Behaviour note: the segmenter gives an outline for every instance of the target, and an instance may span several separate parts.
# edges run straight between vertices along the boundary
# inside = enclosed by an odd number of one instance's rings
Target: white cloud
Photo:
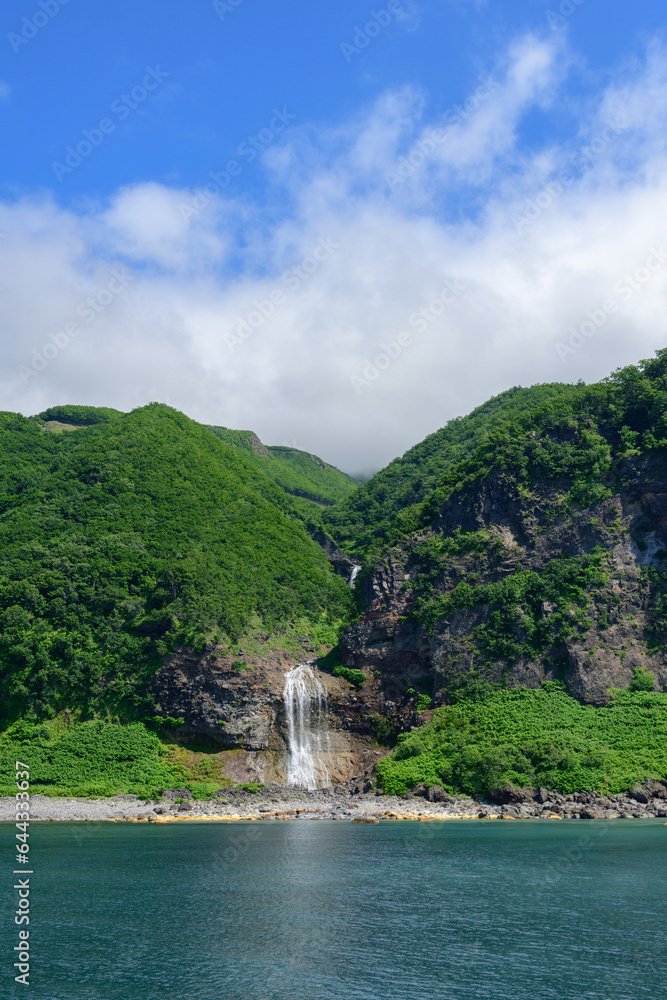
[[[630,67],[573,128],[571,139],[529,153],[519,137],[524,114],[558,99],[567,52],[529,37],[516,44],[493,73],[497,86],[469,115],[448,125],[455,142],[438,144],[392,193],[385,176],[439,122],[427,120],[427,97],[411,89],[385,95],[366,115],[320,133],[292,128],[287,143],[265,155],[275,187],[275,204],[250,207],[211,197],[197,213],[182,213],[195,194],[152,183],[123,189],[106,205],[74,213],[41,199],[0,206],[0,288],[7,324],[2,346],[4,407],[30,413],[57,402],[91,402],[128,408],[161,398],[203,421],[253,429],[268,443],[292,442],[350,471],[377,468],[439,426],[513,384],[596,378],[665,345],[667,263],[629,297],[617,290],[662,241],[667,203],[667,154],[662,122],[667,101],[667,60],[660,46],[651,46],[645,64]],[[612,297],[618,310],[563,363],[555,346]],[[356,394],[352,381],[403,332],[411,332],[414,342]],[[412,314],[433,304],[448,280],[467,287],[419,332]],[[51,358],[39,374],[18,376],[52,341]],[[60,349],[57,335],[74,321],[81,331]],[[92,296],[98,313],[87,323],[80,304]],[[114,273],[130,274],[118,292]]]

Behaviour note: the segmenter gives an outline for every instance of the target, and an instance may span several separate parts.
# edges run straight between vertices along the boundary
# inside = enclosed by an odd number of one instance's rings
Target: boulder
[[[637,784],[626,794],[637,803],[648,804],[649,800],[649,796],[645,788]]]
[[[429,786],[426,796],[429,802],[440,803],[445,803],[450,801],[449,797],[443,788],[438,785]]]
[[[509,784],[493,790],[490,795],[492,801],[499,805],[508,805],[517,804],[528,801],[533,801],[535,796],[534,789],[518,787]]]
[[[605,811],[597,806],[592,805],[589,805],[582,807],[579,814],[581,819],[601,819],[605,818]]]
[[[169,789],[164,791],[162,797],[165,800],[173,802],[177,799],[183,799],[192,800],[192,793],[189,789],[183,788],[176,788],[174,789]]]

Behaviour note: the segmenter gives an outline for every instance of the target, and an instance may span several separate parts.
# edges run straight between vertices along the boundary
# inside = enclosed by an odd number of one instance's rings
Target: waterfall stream
[[[284,701],[288,732],[288,784],[301,786],[310,790],[331,785],[325,755],[329,750],[329,735],[327,721],[328,710],[326,689],[316,676],[309,663],[294,666],[285,676]]]

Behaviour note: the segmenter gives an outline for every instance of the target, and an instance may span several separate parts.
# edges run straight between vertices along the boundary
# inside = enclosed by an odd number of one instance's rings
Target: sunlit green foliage
[[[614,701],[603,707],[583,705],[566,694],[556,682],[546,682],[540,690],[517,689],[493,692],[480,701],[464,700],[436,711],[430,723],[400,737],[397,751],[377,764],[378,782],[386,793],[401,794],[423,781],[428,785],[439,784],[449,791],[484,795],[508,783],[532,787],[540,785],[562,791],[595,790],[610,794],[624,791],[648,777],[667,777],[667,695],[643,691],[618,693]]]
[[[365,684],[366,676],[361,669],[349,668],[341,665],[334,667],[332,672],[334,676],[341,677],[359,690]]]
[[[77,725],[59,735],[47,726],[21,722],[15,723],[0,736],[0,794],[11,795],[15,793],[15,763],[17,759],[29,767],[31,792],[96,796],[129,792],[151,798],[166,788],[184,785],[193,778],[191,771],[179,764],[156,736],[138,722],[127,726],[111,725],[99,721]]]
[[[507,391],[464,417],[456,419],[397,459],[337,506],[323,515],[323,523],[344,549],[372,563],[385,547],[430,524],[451,493],[493,472],[509,475],[519,486],[543,481],[566,489],[570,503],[582,508],[612,494],[614,463],[667,444],[667,348],[653,358],[619,370],[594,386],[554,384]]]
[[[311,502],[306,509],[313,516],[313,505],[329,506],[345,498],[357,488],[357,483],[344,473],[312,454],[287,446],[263,446],[252,432],[231,430],[220,427],[209,427],[211,431],[223,440],[242,451],[246,457],[256,468],[275,482],[290,495]]]
[[[423,524],[422,506],[452,466],[470,457],[495,427],[571,392],[574,387],[554,383],[530,388],[513,388],[488,401],[465,417],[458,417],[395,460],[352,494],[323,515],[323,524],[346,551],[371,562],[384,545],[396,541]]]
[[[4,718],[47,717],[74,705],[88,715],[100,712],[127,718],[150,711],[149,682],[163,654],[174,642],[202,644],[207,636],[226,636],[234,641],[258,617],[269,632],[299,621],[305,633],[349,621],[355,607],[351,593],[294,516],[290,498],[238,451],[166,405],[152,404],[121,417],[58,436],[42,432],[36,423],[14,415],[3,414],[0,441],[0,486],[4,500],[0,526],[0,676],[4,696],[0,711]]]

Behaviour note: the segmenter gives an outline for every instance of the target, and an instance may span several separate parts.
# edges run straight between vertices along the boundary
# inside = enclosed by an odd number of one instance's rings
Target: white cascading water
[[[354,588],[355,584],[356,578],[361,569],[361,566],[354,564],[351,571],[350,576],[348,583],[351,588]]]
[[[296,665],[285,675],[284,700],[288,731],[288,766],[287,770],[288,784],[302,786],[309,790],[329,786],[331,782],[326,765],[325,755],[329,750],[329,735],[327,721],[328,710],[326,689],[316,676],[309,663]]]

